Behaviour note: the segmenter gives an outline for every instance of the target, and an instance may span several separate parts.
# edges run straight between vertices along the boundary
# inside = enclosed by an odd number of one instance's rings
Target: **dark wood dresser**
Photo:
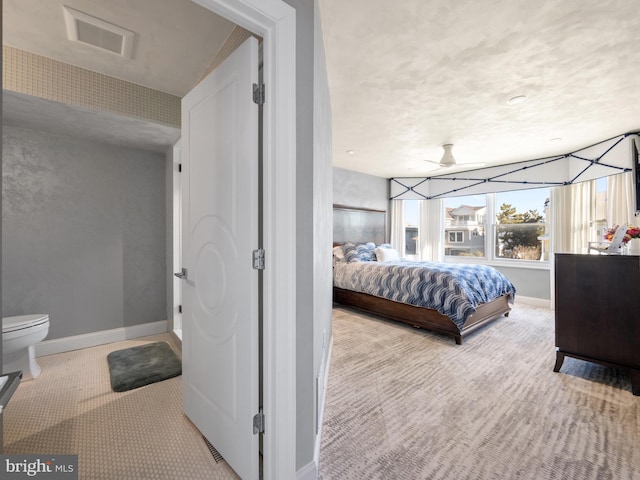
[[[640,395],[640,256],[624,255],[589,255],[555,254],[555,328],[557,353],[554,371],[558,373],[563,363],[564,357],[568,356],[628,371],[631,375],[633,395]]]

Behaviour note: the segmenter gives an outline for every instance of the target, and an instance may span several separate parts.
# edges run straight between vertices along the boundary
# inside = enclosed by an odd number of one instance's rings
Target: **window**
[[[607,220],[607,188],[608,186],[607,177],[603,177],[595,180],[595,203],[594,207],[595,214],[595,218],[592,222],[592,226],[595,231],[593,236],[598,240],[602,240],[603,237],[606,230],[609,226]]]
[[[463,241],[463,232],[459,231],[450,231],[449,233],[448,231],[449,237],[449,242],[454,243],[462,243]]]
[[[404,219],[405,241],[405,250],[403,254],[404,257],[410,259],[417,259],[419,252],[419,200],[406,200],[404,203]]]
[[[457,261],[462,262],[480,259],[491,262],[500,261],[534,265],[549,261],[550,249],[550,227],[548,223],[551,189],[547,187],[514,191],[444,198],[444,222],[435,222],[444,226],[439,242],[443,242],[444,255],[448,261]],[[429,225],[420,225],[420,200],[404,200],[403,209],[405,242],[403,256],[408,259],[420,259],[420,235],[428,231]],[[602,181],[600,189],[603,193],[598,198],[601,203],[606,201],[606,192],[602,190],[607,183]],[[604,211],[604,207],[600,206],[596,211]],[[600,220],[594,220],[594,224]]]
[[[449,198],[445,199],[445,256],[464,256],[485,257],[485,238],[487,207],[486,195],[474,195]]]
[[[445,257],[477,257],[489,260],[528,261],[549,261],[549,237],[547,221],[549,206],[550,188],[542,188],[489,194],[455,197],[445,199]]]
[[[494,227],[494,252],[496,258],[521,260],[548,261],[549,247],[548,249],[549,237],[546,225],[550,193],[549,188],[534,189],[499,193],[495,194],[496,220]]]
[[[410,256],[417,255],[418,248],[417,244],[419,239],[418,234],[418,227],[412,226],[405,226],[405,255]]]

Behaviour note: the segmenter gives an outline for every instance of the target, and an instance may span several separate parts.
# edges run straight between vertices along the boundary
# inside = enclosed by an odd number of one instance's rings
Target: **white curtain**
[[[390,200],[391,223],[390,242],[393,248],[400,252],[401,257],[405,255],[405,237],[404,214],[404,200]]]
[[[553,249],[554,253],[588,253],[588,242],[597,240],[591,224],[593,218],[595,184],[592,180],[571,185],[552,188],[551,198]]]
[[[444,252],[443,238],[444,234],[444,202],[442,199],[420,200],[419,221],[419,259],[425,261],[442,261]]]
[[[607,217],[608,226],[619,225],[637,225],[638,219],[635,215],[635,202],[632,171],[622,174],[614,175],[607,177]],[[634,240],[629,242],[629,254],[640,254],[640,240]]]
[[[634,216],[634,202],[633,179],[631,171],[623,174],[614,175],[607,177],[607,219],[609,226],[617,225],[633,224],[637,220]]]
[[[556,253],[586,253],[588,249],[588,242],[598,239],[592,237],[591,223],[595,191],[595,182],[591,181],[576,184],[551,188],[550,205],[550,210],[552,233],[551,252]],[[555,262],[552,254],[550,261],[550,271],[551,305],[555,305]]]

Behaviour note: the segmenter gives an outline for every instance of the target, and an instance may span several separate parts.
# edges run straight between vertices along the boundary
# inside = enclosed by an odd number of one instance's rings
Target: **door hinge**
[[[265,268],[265,250],[263,249],[256,249],[258,250],[253,250],[253,268],[257,270],[264,270]]]
[[[259,85],[254,83],[253,86],[253,102],[259,105],[263,105],[265,102],[265,85],[264,83]]]
[[[253,434],[264,433],[264,414],[261,408],[257,414],[253,416]]]
[[[182,313],[182,305],[178,305],[178,312],[181,313]]]
[[[180,162],[178,165],[178,172],[182,172],[182,165]]]

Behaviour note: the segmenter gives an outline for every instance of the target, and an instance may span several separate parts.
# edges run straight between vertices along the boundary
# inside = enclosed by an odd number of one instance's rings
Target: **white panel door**
[[[258,435],[253,434],[253,417],[258,411],[258,271],[253,269],[252,252],[258,248],[258,107],[252,100],[252,85],[258,82],[258,43],[251,37],[182,100],[183,214],[183,265],[187,270],[183,285],[183,373],[185,413],[243,479],[258,479]]]

